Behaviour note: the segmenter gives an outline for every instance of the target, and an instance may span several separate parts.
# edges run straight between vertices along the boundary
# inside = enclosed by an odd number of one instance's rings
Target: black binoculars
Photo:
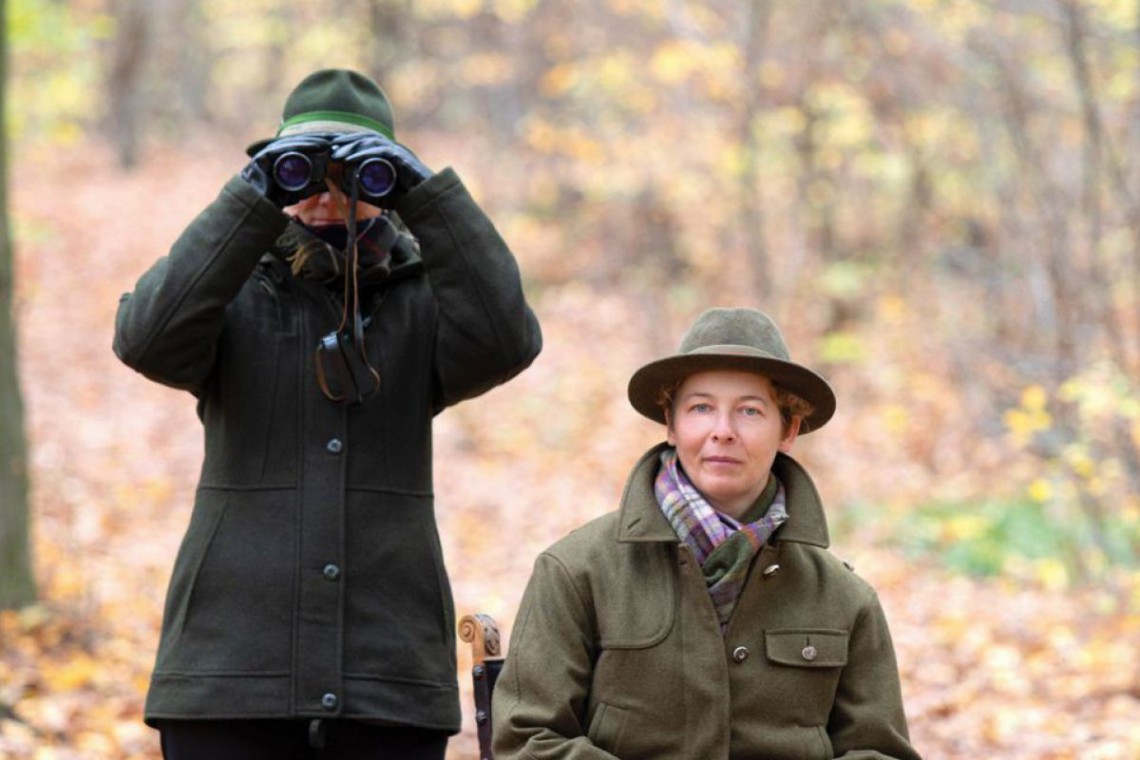
[[[329,176],[330,157],[328,152],[307,153],[290,151],[280,155],[274,162],[272,172],[274,182],[285,191],[298,194],[302,198],[326,191],[325,179]],[[389,194],[396,185],[397,173],[393,164],[385,159],[374,157],[355,164],[344,164],[343,176],[338,184],[345,193],[350,196],[355,185],[362,200],[373,201],[381,199]]]

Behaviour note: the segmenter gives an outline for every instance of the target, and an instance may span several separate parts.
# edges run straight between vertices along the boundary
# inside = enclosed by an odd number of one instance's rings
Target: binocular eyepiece
[[[328,153],[305,153],[297,151],[289,151],[281,155],[274,161],[272,172],[274,182],[285,191],[298,194],[303,198],[326,191],[325,180],[329,175],[330,158]],[[393,164],[384,158],[372,157],[355,164],[345,164],[343,177],[338,184],[345,193],[350,195],[354,184],[358,188],[360,197],[365,200],[378,200],[388,195],[396,185],[397,173]]]

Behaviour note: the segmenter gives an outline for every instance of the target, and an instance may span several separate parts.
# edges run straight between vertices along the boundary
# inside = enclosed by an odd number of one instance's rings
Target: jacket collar
[[[373,285],[370,279],[379,282],[390,281],[421,273],[424,267],[419,248],[419,243],[403,224],[397,216],[393,215],[392,222],[397,232],[395,241],[390,247],[390,255],[384,262],[382,275],[369,278],[367,269],[362,272],[361,285]],[[284,265],[281,271],[291,274],[290,258],[299,246],[313,246],[323,254],[327,247],[332,251],[331,256],[340,260],[343,267],[343,254],[335,250],[327,243],[302,224],[294,219],[286,227],[282,234],[278,237],[266,259],[276,259]],[[334,273],[330,270],[330,281]],[[338,273],[335,279],[340,279]]]
[[[658,505],[654,490],[654,482],[659,466],[659,453],[669,445],[663,442],[650,449],[635,464],[624,488],[620,509],[617,540],[622,543],[637,542],[655,542],[678,543],[678,538]],[[787,455],[779,453],[774,463],[773,472],[784,486],[789,517],[772,538],[773,543],[785,541],[809,544],[825,548],[829,545],[829,536],[822,502],[811,478],[800,464]]]

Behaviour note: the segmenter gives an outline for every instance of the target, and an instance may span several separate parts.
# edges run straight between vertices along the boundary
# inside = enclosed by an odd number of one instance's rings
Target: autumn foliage
[[[506,386],[442,414],[436,428],[437,508],[459,613],[490,612],[508,633],[535,554],[560,535],[614,506],[629,466],[662,432],[630,409],[624,387],[636,366],[673,348],[690,318],[709,305],[749,304],[774,314],[797,358],[823,371],[840,398],[836,419],[796,445],[828,505],[834,549],[880,590],[895,638],[913,741],[926,758],[1140,758],[1140,165],[1140,80],[1135,76],[1137,4],[1115,0],[1024,3],[966,0],[639,3],[433,0],[407,12],[389,2],[234,3],[56,2],[25,0],[14,4],[10,190],[15,242],[19,364],[28,414],[38,605],[0,613],[0,757],[37,760],[158,758],[156,735],[140,723],[167,579],[187,519],[201,454],[201,433],[190,396],[153,385],[117,363],[109,348],[117,299],[243,162],[242,146],[270,130],[285,92],[304,72],[328,62],[377,72],[396,104],[398,133],[431,167],[455,166],[517,253],[547,344],[536,365]],[[175,28],[163,52],[132,78],[125,36]],[[451,743],[454,758],[475,757],[470,690],[464,680],[465,732]],[[158,7],[141,29],[127,22]]]

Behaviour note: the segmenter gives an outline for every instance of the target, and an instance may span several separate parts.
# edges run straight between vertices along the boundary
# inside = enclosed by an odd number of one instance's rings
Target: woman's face
[[[672,409],[667,418],[668,442],[676,447],[681,465],[692,483],[716,510],[735,518],[743,516],[765,488],[776,453],[790,451],[799,429],[799,419],[795,418],[785,433],[772,382],[768,378],[743,371],[720,370],[697,373],[686,378],[676,393]]]
[[[308,226],[319,226],[337,224],[345,224],[347,221],[345,213],[348,207],[349,200],[337,185],[333,185],[325,192],[311,196],[291,206],[285,207],[284,212]],[[379,216],[383,211],[379,208],[359,200],[356,207],[356,220],[363,220]],[[338,174],[333,170],[340,166],[334,163],[330,168],[329,176],[338,179]]]

